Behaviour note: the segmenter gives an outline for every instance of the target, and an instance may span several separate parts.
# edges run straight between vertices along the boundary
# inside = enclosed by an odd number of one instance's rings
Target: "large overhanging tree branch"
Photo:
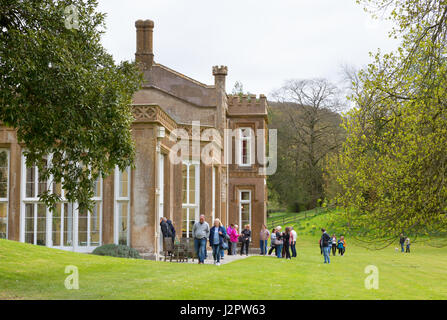
[[[36,0],[30,1],[0,0],[0,119],[4,125],[17,129],[18,141],[24,144],[27,166],[37,165],[42,179],[54,178],[48,185],[62,183],[67,201],[77,201],[81,210],[91,208],[91,199],[94,193],[95,180],[101,175],[109,175],[117,165],[121,170],[132,164],[134,157],[134,149],[130,128],[132,122],[131,99],[134,92],[139,89],[142,78],[134,63],[124,62],[117,65],[100,43],[101,30],[104,26],[104,15],[96,12],[97,2],[93,0]],[[48,190],[41,195],[41,200],[53,209],[60,197]]]
[[[396,26],[390,35],[401,40],[400,48],[394,53],[376,55],[373,63],[359,73],[354,85],[352,98],[357,106],[349,113],[345,123],[348,135],[338,166],[334,171],[342,188],[338,198],[339,203],[349,208],[347,214],[351,227],[362,235],[362,239],[380,247],[391,243],[402,232],[425,239],[447,235],[447,186],[445,178],[447,174],[447,86],[446,78],[447,68],[446,52],[447,18],[447,0],[401,0],[397,1],[365,0],[361,2],[372,8],[387,9]]]

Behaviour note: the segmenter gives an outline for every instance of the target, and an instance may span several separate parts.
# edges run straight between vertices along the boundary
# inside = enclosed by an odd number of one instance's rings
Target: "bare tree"
[[[339,113],[343,108],[340,97],[340,90],[326,79],[312,79],[308,80],[289,80],[278,90],[273,94],[284,114],[284,124],[288,127],[281,130],[287,131],[287,149],[283,154],[293,165],[288,168],[295,168],[295,175],[300,177],[300,182],[306,188],[308,196],[308,206],[315,207],[324,195],[323,186],[323,174],[324,162],[328,154],[335,151],[340,147],[342,140],[342,131],[340,127],[341,117]],[[293,149],[293,154],[289,153]]]

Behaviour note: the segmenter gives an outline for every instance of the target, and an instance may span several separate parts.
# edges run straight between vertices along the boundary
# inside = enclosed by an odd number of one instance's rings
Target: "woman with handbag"
[[[283,239],[283,235],[281,232],[281,228],[279,225],[276,229],[276,237],[275,244],[277,256],[277,258],[282,258]]]
[[[223,237],[222,250],[220,251],[221,253],[221,261],[222,259],[223,261],[225,253],[224,255],[225,250],[231,251],[230,250],[230,244],[229,246],[230,241],[230,237],[227,231],[226,232],[224,239]],[[223,227],[225,228],[224,225]]]
[[[214,226],[210,229],[210,233],[209,238],[211,248],[212,246],[213,252],[214,264],[218,266],[220,265],[221,251],[222,250],[223,250],[224,245],[224,241],[226,234],[225,228],[222,225],[219,219],[215,219],[214,224]]]
[[[277,255],[275,241],[276,243],[276,228],[274,228],[273,230],[272,228],[271,237],[271,247],[268,253],[268,255],[272,255],[270,254],[272,253],[274,249],[275,251],[275,255]]]

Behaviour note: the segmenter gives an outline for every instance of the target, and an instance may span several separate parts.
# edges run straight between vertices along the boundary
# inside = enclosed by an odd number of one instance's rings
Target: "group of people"
[[[279,226],[272,230],[270,238],[271,242],[271,247],[268,253],[269,256],[274,251],[277,258],[283,258],[290,259],[297,256],[296,247],[297,234],[293,227],[286,227],[284,232],[280,231],[283,229]],[[266,249],[267,241],[265,240],[264,252],[261,247],[261,254],[266,255]]]
[[[248,224],[244,226],[243,230],[239,233],[239,226],[236,224],[230,224],[227,229],[224,227],[219,219],[215,219],[212,228],[205,220],[205,216],[201,215],[198,221],[193,225],[192,234],[194,241],[195,250],[198,256],[199,264],[203,264],[207,256],[206,245],[208,240],[213,253],[214,264],[219,266],[224,258],[224,254],[225,250],[228,250],[228,255],[237,255],[237,243],[241,243],[240,255],[249,255],[249,246],[252,237],[252,233]]]
[[[252,240],[252,232],[248,224],[244,226],[240,234],[238,224],[230,224],[226,229],[219,219],[215,219],[212,228],[205,220],[205,216],[201,215],[199,220],[194,225],[192,231],[192,236],[194,240],[194,245],[198,258],[200,264],[204,264],[204,261],[207,257],[206,246],[208,240],[213,253],[214,264],[219,265],[225,254],[226,249],[229,255],[237,255],[237,251],[238,243],[240,243],[240,255],[248,255],[250,243]],[[297,256],[296,246],[297,238],[297,234],[293,227],[286,227],[283,233],[281,226],[274,228],[270,233],[266,226],[263,224],[259,235],[260,243],[260,255],[271,255],[274,250],[276,258],[283,258],[290,259]],[[337,252],[340,256],[344,256],[346,249],[346,240],[342,234],[339,239],[334,233],[331,237],[324,228],[321,229],[322,235],[319,241],[320,252],[324,257],[324,263],[330,264],[330,255],[336,256]],[[174,242],[176,232],[171,220],[164,217],[160,219],[160,225],[163,237],[171,237]],[[410,252],[410,239],[402,234],[400,234],[400,240],[401,252]],[[270,238],[270,248],[268,251],[268,241]]]
[[[334,257],[337,252],[337,248],[340,256],[343,256],[346,250],[346,241],[343,235],[337,240],[336,234],[329,235],[323,227],[322,231],[322,235],[319,241],[320,252],[324,257],[324,263],[330,264],[330,260],[331,250]]]
[[[219,219],[215,219],[212,227],[207,223],[204,215],[201,215],[198,221],[194,225],[192,229],[192,237],[194,240],[194,246],[198,259],[198,264],[203,264],[207,256],[207,244],[208,240],[213,253],[214,264],[219,266],[224,258],[226,249],[228,255],[237,255],[237,251],[238,243],[240,243],[240,255],[248,255],[250,243],[252,240],[252,232],[248,224],[244,226],[240,234],[238,224],[230,224],[226,229]],[[283,233],[281,225],[275,228],[270,232],[265,225],[262,225],[259,236],[261,255],[271,255],[275,250],[275,257],[289,259],[297,257],[296,243],[297,241],[297,234],[293,227],[286,227]],[[339,255],[343,256],[345,252],[346,242],[342,235],[338,241],[334,233],[331,238],[323,228],[322,230],[323,234],[320,240],[321,253],[324,254],[325,263],[330,263],[330,257],[331,248],[334,256],[338,247]],[[168,219],[164,217],[160,220],[160,225],[163,237],[170,237],[174,240],[176,232],[172,222]],[[268,241],[270,238],[270,248],[268,251]]]
[[[220,261],[224,258],[224,251],[228,249],[228,255],[236,255],[237,251],[238,243],[240,243],[240,255],[249,255],[249,246],[252,240],[252,232],[248,224],[244,226],[243,230],[239,233],[239,226],[236,224],[230,224],[226,229],[219,219],[215,219],[213,227],[210,228],[208,224],[205,220],[205,216],[201,215],[199,221],[194,224],[192,232],[192,236],[194,240],[195,246],[199,261],[199,264],[203,264],[206,257],[206,244],[208,239],[210,245],[213,250],[213,257],[215,265],[220,265]],[[290,259],[297,256],[296,247],[297,234],[292,227],[286,227],[283,233],[280,226],[273,229],[271,233],[268,230],[266,225],[262,225],[259,236],[260,246],[260,255],[270,255],[274,249],[277,258],[283,258]],[[271,239],[271,247],[268,252],[268,240]]]

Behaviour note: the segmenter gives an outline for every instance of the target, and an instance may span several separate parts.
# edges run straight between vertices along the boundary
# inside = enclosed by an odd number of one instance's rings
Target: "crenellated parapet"
[[[213,66],[213,75],[215,76],[219,75],[226,76],[228,73],[228,67],[226,66],[220,65],[222,66]]]
[[[251,94],[247,95],[228,95],[228,106],[232,106],[253,107],[266,107],[267,105],[267,100],[266,96],[262,94],[258,97],[254,94]]]
[[[255,94],[251,94],[247,95],[227,95],[227,102],[229,115],[239,116],[244,115],[267,115],[267,100],[266,96],[261,94],[258,98]]]

